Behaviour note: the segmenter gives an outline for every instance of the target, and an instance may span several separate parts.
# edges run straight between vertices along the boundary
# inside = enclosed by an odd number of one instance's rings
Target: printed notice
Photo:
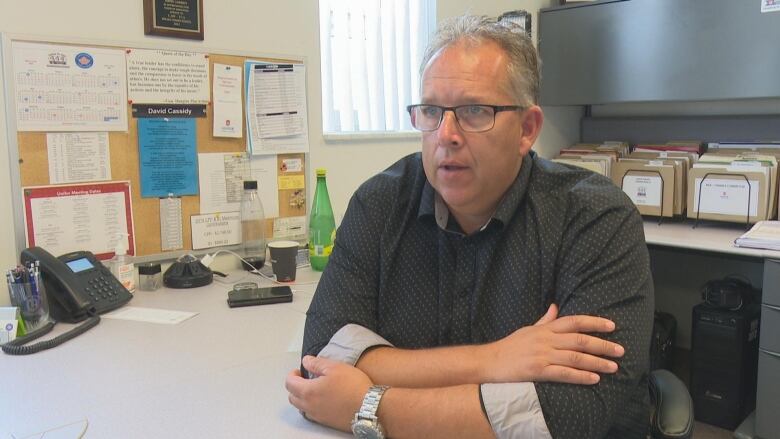
[[[214,64],[214,73],[213,88],[214,102],[213,137],[231,137],[238,138],[242,137],[243,124],[242,101],[242,70],[240,66],[234,66],[219,64]]]
[[[112,256],[119,233],[128,234],[127,241],[128,254],[134,255],[134,236],[129,182],[112,182],[80,185],[33,187],[23,188],[26,228],[28,246],[40,246],[57,255],[79,250],[89,250],[102,260]]]
[[[127,82],[128,98],[135,104],[158,104],[162,103],[177,104],[204,104],[210,101],[209,76],[209,60],[206,54],[193,52],[162,50],[128,49],[126,57],[127,63]]]
[[[141,193],[142,197],[166,197],[170,194],[175,196],[194,195],[198,193],[198,177],[195,129],[195,119],[138,119],[138,136],[140,163]]]
[[[648,176],[626,175],[623,181],[623,190],[637,206],[661,206],[662,192],[662,177]]]
[[[306,216],[300,216],[296,217],[275,218],[273,222],[273,239],[289,239],[293,240],[302,239],[306,239],[307,231],[305,227],[306,221]]]
[[[122,50],[24,42],[12,42],[17,131],[127,131],[127,103],[125,65],[125,58]]]
[[[259,155],[300,152],[308,152],[308,139],[305,78],[305,67],[302,63],[284,64],[274,64],[255,61],[246,61],[244,66],[247,109],[246,115],[250,150],[252,154]]]
[[[50,184],[61,184],[68,183],[111,180],[111,175],[108,132],[99,133],[83,132],[81,133],[47,133],[47,143]]]
[[[750,179],[749,183],[743,180],[719,179],[708,178],[702,183],[702,178],[697,178],[695,182],[694,204],[690,207],[695,213],[698,207],[700,213],[708,213],[728,215],[746,215],[753,216],[757,215],[758,209],[759,181]]]
[[[229,212],[225,213],[198,215],[191,216],[192,245],[194,250],[220,246],[239,244],[241,241],[241,225],[239,212]]]
[[[240,210],[240,203],[243,190],[243,181],[251,179],[258,181],[258,191],[265,215],[268,219],[279,215],[277,182],[276,156],[252,157],[248,165],[246,155],[239,153],[200,153],[198,163],[201,182],[200,189],[200,213],[206,213],[227,212]]]
[[[780,11],[780,0],[761,0],[761,13],[771,12],[775,12]]]
[[[182,211],[181,198],[177,197],[160,198],[160,214],[161,236],[161,251],[169,251],[183,248],[182,215]]]
[[[200,214],[235,211],[240,210],[240,202],[243,189],[243,181],[248,172],[247,158],[244,153],[201,153],[198,160],[200,187]]]

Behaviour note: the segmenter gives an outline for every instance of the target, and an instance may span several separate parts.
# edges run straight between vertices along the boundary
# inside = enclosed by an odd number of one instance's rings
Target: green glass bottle
[[[316,171],[317,181],[314,198],[312,205],[309,226],[309,252],[311,267],[317,271],[323,271],[332,252],[336,234],[335,221],[326,183],[326,170],[319,167]]]

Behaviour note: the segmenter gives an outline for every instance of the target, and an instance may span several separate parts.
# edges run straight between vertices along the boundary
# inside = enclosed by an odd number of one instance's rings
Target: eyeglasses
[[[461,129],[466,132],[482,132],[490,130],[494,127],[496,113],[504,111],[513,111],[525,109],[524,107],[515,105],[500,106],[475,104],[463,105],[452,107],[447,107],[435,105],[421,104],[406,106],[411,118],[411,124],[415,129],[426,132],[437,130],[440,126],[441,122],[446,111],[452,111]]]

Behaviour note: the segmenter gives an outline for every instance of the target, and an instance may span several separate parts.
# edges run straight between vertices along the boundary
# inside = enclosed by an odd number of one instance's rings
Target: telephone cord
[[[23,345],[29,341],[39,338],[52,330],[56,322],[52,321],[49,322],[41,328],[37,329],[29,334],[6,343],[2,345],[2,351],[7,354],[12,355],[27,355],[32,354],[61,345],[63,343],[85,332],[95,326],[100,322],[100,317],[96,315],[89,318],[87,321],[65,333],[51,339],[39,342],[32,345]]]

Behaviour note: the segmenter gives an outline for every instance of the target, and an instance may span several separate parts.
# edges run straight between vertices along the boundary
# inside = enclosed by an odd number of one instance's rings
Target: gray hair
[[[431,40],[423,57],[420,68],[421,78],[430,60],[441,50],[462,41],[477,46],[486,42],[493,42],[503,49],[508,56],[507,73],[509,80],[509,87],[508,92],[517,100],[517,104],[527,107],[538,103],[540,83],[539,61],[536,50],[531,39],[520,26],[507,20],[499,22],[496,18],[491,18],[486,16],[465,15],[448,19],[441,23]]]

